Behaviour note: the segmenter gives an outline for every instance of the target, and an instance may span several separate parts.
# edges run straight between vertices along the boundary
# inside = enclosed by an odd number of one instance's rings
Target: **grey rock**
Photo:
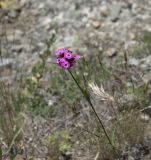
[[[128,160],[135,160],[135,158],[131,156],[130,157],[129,155]]]
[[[28,0],[20,0],[20,4],[22,8],[25,4],[26,4]]]
[[[107,56],[111,58],[117,55],[117,50],[115,48],[111,48],[106,51]]]
[[[134,66],[138,66],[139,64],[139,60],[134,58],[132,58],[128,60],[128,64]]]
[[[149,122],[150,118],[150,116],[146,114],[141,114],[140,117],[143,122]]]
[[[105,4],[100,7],[100,11],[101,15],[105,17],[109,15],[109,9],[107,5],[108,4]]]
[[[99,21],[95,20],[93,20],[92,23],[93,27],[96,29],[100,28],[101,25]]]
[[[0,60],[0,67],[4,67],[8,65],[12,64],[13,60],[14,59],[8,58],[2,58],[4,59]]]
[[[82,12],[84,16],[89,16],[91,12],[91,8],[90,7],[87,7],[83,8]]]
[[[39,19],[39,25],[42,27],[46,27],[51,24],[52,20],[50,17],[43,17]]]
[[[113,22],[117,20],[119,17],[119,16],[121,9],[121,4],[119,3],[114,3],[111,7],[111,14],[110,12],[111,19]]]
[[[14,10],[10,10],[12,11],[8,12],[8,16],[12,18],[17,18],[18,14],[18,12]]]
[[[19,30],[20,29],[16,29],[12,32],[15,32],[8,35],[7,36],[8,41],[12,41],[10,42],[16,41],[20,41],[23,35],[24,35],[23,31]]]

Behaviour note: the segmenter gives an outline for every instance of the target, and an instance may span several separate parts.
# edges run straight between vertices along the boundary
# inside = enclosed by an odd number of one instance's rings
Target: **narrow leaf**
[[[0,145],[0,160],[2,160],[2,149]]]

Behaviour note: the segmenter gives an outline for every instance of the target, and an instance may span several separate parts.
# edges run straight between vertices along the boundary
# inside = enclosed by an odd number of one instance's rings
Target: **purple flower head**
[[[81,58],[79,54],[73,54],[72,51],[68,50],[70,49],[64,48],[62,48],[54,52],[54,54],[57,58],[56,62],[53,63],[56,64],[63,69],[69,69],[75,65],[77,60],[79,60]]]
[[[72,59],[73,57],[72,53],[69,52],[65,52],[67,53],[64,53],[64,58],[67,59]]]
[[[75,60],[78,60],[82,57],[78,54],[76,55],[74,55]]]
[[[60,66],[64,69],[69,69],[71,67],[69,62],[67,61],[60,64]]]
[[[68,52],[70,51],[66,48],[62,48],[54,52],[55,57],[56,56],[59,56],[60,57],[64,55],[64,53]]]
[[[56,61],[57,64],[62,63],[66,61],[65,58],[57,58],[57,63]]]

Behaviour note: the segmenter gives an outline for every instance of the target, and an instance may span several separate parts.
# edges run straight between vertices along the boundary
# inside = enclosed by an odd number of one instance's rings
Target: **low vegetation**
[[[92,159],[99,160],[112,160],[112,159],[128,157],[131,153],[132,148],[135,147],[141,146],[139,151],[146,152],[146,129],[149,124],[148,120],[142,119],[142,111],[151,104],[149,98],[151,87],[149,82],[144,81],[141,75],[142,74],[138,67],[129,65],[130,54],[124,53],[122,57],[117,57],[114,63],[110,65],[106,63],[105,53],[93,53],[93,55],[85,55],[81,53],[81,58],[75,66],[71,69],[74,79],[68,71],[59,68],[47,59],[54,57],[53,56],[52,46],[56,38],[54,34],[46,43],[47,47],[44,54],[40,55],[29,76],[27,77],[23,77],[18,83],[16,88],[11,87],[6,83],[2,81],[0,83],[0,111],[1,115],[0,120],[0,136],[1,134],[0,160],[5,156],[13,158],[19,154],[20,154],[17,145],[23,138],[25,136],[23,130],[25,130],[24,125],[25,123],[24,118],[27,114],[30,117],[40,116],[48,120],[54,120],[54,125],[59,123],[60,127],[55,127],[43,137],[41,145],[47,149],[47,155],[48,159],[58,160],[60,157],[64,157],[86,160]],[[150,51],[150,35],[146,35],[144,41]],[[50,98],[55,100],[51,105],[47,102]],[[100,123],[104,125],[100,127]],[[78,87],[81,86],[82,90]]]

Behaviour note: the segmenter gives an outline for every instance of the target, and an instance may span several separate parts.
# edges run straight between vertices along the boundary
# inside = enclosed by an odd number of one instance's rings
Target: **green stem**
[[[90,96],[88,92],[88,91],[85,90],[81,87],[76,79],[70,70],[68,70],[73,79],[82,93],[88,102],[90,106],[98,121],[101,126],[101,128],[102,128],[105,135],[108,140],[109,144],[111,145],[113,150],[116,154],[117,155],[118,154],[116,150],[109,137],[107,132],[103,123],[99,117],[99,116],[96,111],[91,101]]]
[[[22,130],[22,128],[20,128],[14,136],[10,145],[6,153],[7,155],[11,150],[12,148],[15,143],[15,141],[21,132]]]

